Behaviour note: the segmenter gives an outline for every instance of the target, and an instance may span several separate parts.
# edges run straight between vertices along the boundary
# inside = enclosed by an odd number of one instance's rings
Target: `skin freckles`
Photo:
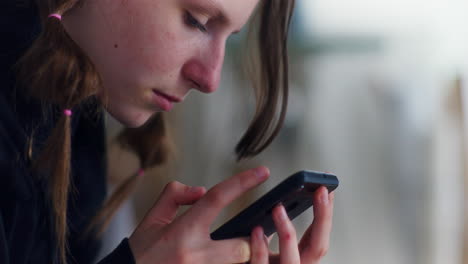
[[[225,53],[226,39],[243,27],[259,2],[272,0],[94,0],[90,1],[80,0],[82,4],[63,14],[62,22],[65,30],[95,65],[104,86],[99,94],[108,112],[124,125],[130,127],[142,126],[156,112],[170,109],[170,103],[165,104],[162,94],[173,101],[180,101],[192,90],[208,93],[214,92],[218,86]],[[277,207],[273,217],[279,238],[280,254],[268,256],[268,245],[259,238],[254,246],[250,247],[245,239],[233,239],[222,241],[212,241],[209,235],[210,227],[221,210],[242,194],[265,180],[269,173],[264,168],[260,178],[257,170],[244,172],[218,184],[207,192],[191,193],[181,184],[172,185],[167,193],[163,193],[158,201],[129,238],[128,243],[137,263],[221,263],[245,263],[248,257],[258,256],[249,263],[281,263],[296,264],[301,263],[317,264],[328,247],[333,206],[331,197],[329,203],[321,203],[318,197],[314,195],[314,221],[307,230],[298,247],[296,230],[281,206]],[[174,221],[179,205],[193,206]],[[322,193],[327,194],[327,190],[323,188]],[[266,5],[265,12],[270,10]]]
[[[214,92],[218,87],[224,56],[226,40],[231,34],[244,26],[257,4],[259,0],[131,0],[96,0],[94,1],[85,1],[81,7],[72,9],[63,16],[63,23],[68,34],[84,51],[96,66],[103,83],[103,98],[107,111],[123,124],[130,127],[137,127],[142,125],[155,113],[163,110],[154,99],[155,95],[154,91],[183,99],[192,88],[205,93]],[[226,18],[221,18],[215,10],[222,10]]]

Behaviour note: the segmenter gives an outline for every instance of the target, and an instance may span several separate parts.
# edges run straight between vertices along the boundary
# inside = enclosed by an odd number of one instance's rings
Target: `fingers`
[[[205,230],[209,230],[209,228],[212,223],[219,214],[221,210],[246,191],[256,186],[267,179],[269,175],[269,170],[265,167],[260,167],[255,169],[249,170],[236,175],[218,184],[212,188],[184,215],[191,221],[201,225]]]
[[[214,263],[224,263],[228,264],[237,263],[243,263],[249,261],[251,257],[251,250],[249,244],[246,239],[236,238],[237,239],[220,240],[214,241],[210,241],[207,246],[208,250],[205,251],[210,255],[205,256],[205,259],[210,260]]]
[[[267,241],[266,241],[262,227],[259,226],[253,229],[250,242],[251,244],[251,257],[250,264],[268,264],[269,258],[269,251]]]
[[[175,181],[173,181],[166,185],[162,193],[157,201],[153,207],[144,219],[152,224],[160,224],[164,225],[169,223],[173,220],[176,215],[178,208],[182,205],[189,205],[194,203],[202,197],[206,191],[204,187],[191,187]]]
[[[287,215],[283,205],[277,205],[273,210],[273,218],[277,231],[279,239],[280,259],[280,263],[297,264],[301,261],[298,248],[295,228]]]
[[[332,227],[334,193],[329,194],[327,188],[322,187],[314,193],[314,219],[312,224],[304,234],[299,245],[301,253],[301,257],[305,263],[315,263],[326,255],[329,247],[330,235]]]

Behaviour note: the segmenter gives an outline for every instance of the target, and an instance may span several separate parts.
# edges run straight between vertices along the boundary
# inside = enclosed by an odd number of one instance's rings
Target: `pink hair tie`
[[[65,108],[64,113],[66,116],[71,116],[72,115],[72,111],[70,109],[66,109]]]
[[[52,18],[56,18],[61,21],[62,20],[62,16],[60,14],[54,13],[52,14],[51,14],[47,17]]]
[[[138,177],[139,175],[140,177],[144,175],[144,169],[140,168],[137,173]]]

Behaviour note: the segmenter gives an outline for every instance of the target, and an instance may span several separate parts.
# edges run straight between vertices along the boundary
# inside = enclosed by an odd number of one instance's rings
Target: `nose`
[[[204,46],[194,50],[194,55],[182,66],[182,74],[184,78],[195,86],[194,88],[204,93],[211,93],[217,90],[219,84],[225,52],[225,41],[220,41],[218,42],[213,42],[209,45]]]

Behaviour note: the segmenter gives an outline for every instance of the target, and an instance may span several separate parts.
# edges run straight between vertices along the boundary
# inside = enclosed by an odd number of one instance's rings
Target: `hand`
[[[329,246],[329,240],[332,224],[334,193],[328,194],[326,187],[320,187],[314,194],[314,218],[313,222],[305,232],[299,244],[297,244],[296,233],[295,229],[292,223],[289,219],[282,204],[273,209],[273,216],[279,239],[279,246],[280,254],[274,254],[268,251],[268,241],[266,240],[261,227],[256,227],[253,231],[250,239],[252,254],[250,264],[317,264],[327,253]]]
[[[265,181],[269,175],[268,168],[260,167],[234,176],[218,184],[208,191],[201,187],[190,187],[177,182],[168,183],[158,200],[129,238],[129,244],[137,264],[145,264],[150,263],[155,264],[214,263],[219,264],[226,263],[241,263],[250,260],[250,243],[244,239],[234,239],[215,241],[210,238],[210,226],[222,209],[243,193]],[[180,216],[176,218],[176,214],[180,205],[194,205]]]

